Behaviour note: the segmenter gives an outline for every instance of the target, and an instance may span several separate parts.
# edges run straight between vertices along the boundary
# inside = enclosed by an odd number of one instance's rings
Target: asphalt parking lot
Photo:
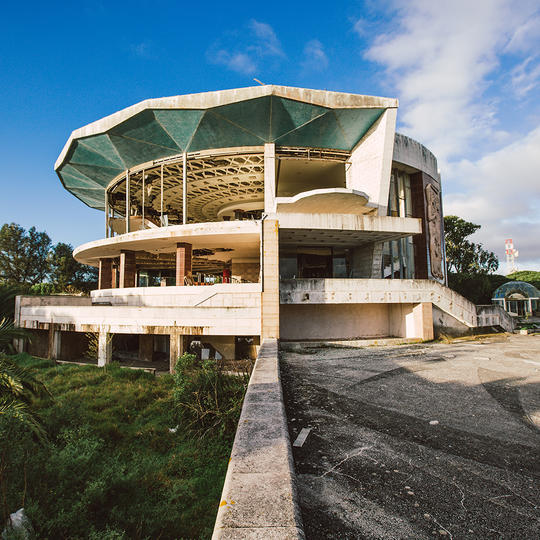
[[[350,348],[308,346],[281,354],[282,377],[291,443],[303,429],[310,431],[302,446],[293,448],[300,504],[307,539],[328,538],[495,538],[532,539],[540,536],[540,336],[497,335],[473,341],[382,347]]]

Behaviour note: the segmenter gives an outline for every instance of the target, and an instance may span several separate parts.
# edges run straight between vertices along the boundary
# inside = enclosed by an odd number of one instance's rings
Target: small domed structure
[[[537,315],[539,310],[540,291],[533,285],[529,283],[521,281],[512,281],[504,284],[497,288],[493,294],[492,303],[501,305],[508,313],[515,316]]]

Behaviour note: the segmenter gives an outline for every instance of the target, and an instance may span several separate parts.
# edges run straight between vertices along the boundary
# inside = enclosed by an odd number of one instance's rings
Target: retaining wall
[[[278,357],[277,339],[264,339],[247,390],[233,446],[212,539],[305,539],[297,498],[294,469],[283,400]]]

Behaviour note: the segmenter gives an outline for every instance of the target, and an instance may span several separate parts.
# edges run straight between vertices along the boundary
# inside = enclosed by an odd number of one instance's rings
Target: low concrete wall
[[[109,303],[113,306],[158,307],[248,307],[253,305],[253,299],[260,296],[261,288],[260,283],[240,283],[236,284],[217,284],[209,286],[179,286],[157,287],[135,287],[97,290],[91,292],[92,303]]]
[[[302,279],[280,280],[280,304],[367,304],[432,303],[468,327],[477,327],[477,321],[476,307],[468,300],[451,289],[433,280],[415,279],[360,279],[315,278],[311,279]]]
[[[223,490],[213,535],[213,539],[304,539],[304,533],[296,493],[294,468],[283,401],[279,369],[277,339],[266,339],[261,346],[244,401]]]
[[[492,304],[488,305],[477,305],[478,327],[497,326],[508,332],[514,332],[516,325],[516,319],[503,309],[500,305]]]

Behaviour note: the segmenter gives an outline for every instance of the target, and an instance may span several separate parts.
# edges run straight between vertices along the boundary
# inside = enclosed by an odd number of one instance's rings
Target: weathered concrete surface
[[[244,401],[223,490],[214,532],[213,539],[300,539],[304,537],[296,492],[294,469],[284,409],[279,371],[277,339],[266,339],[261,346]]]
[[[442,344],[356,349],[322,347],[282,353],[281,363],[290,435],[293,442],[302,428],[312,428],[302,448],[293,448],[300,503],[306,538],[474,538],[537,538],[540,520],[540,336],[497,335],[479,340]]]

